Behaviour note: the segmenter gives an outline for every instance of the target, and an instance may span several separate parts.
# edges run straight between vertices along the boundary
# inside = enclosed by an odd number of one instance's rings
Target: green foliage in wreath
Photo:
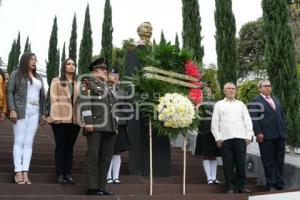
[[[158,135],[162,135],[166,136],[170,138],[176,138],[179,133],[185,135],[196,128],[198,125],[199,119],[197,119],[197,115],[198,111],[196,109],[196,117],[193,122],[189,127],[183,128],[168,128],[164,126],[162,122],[158,120],[158,115],[159,114],[155,115],[156,111],[156,107],[159,102],[159,98],[164,96],[167,93],[178,93],[188,97],[189,88],[187,87],[158,80],[154,79],[145,78],[143,69],[140,71],[136,72],[134,76],[130,78],[135,86],[135,100],[138,106],[138,108],[144,116],[151,118],[152,123],[152,127],[157,131]],[[164,43],[166,44],[155,45],[152,47],[147,47],[137,52],[139,58],[142,62],[142,66],[145,67],[149,66],[158,68],[164,70],[175,72],[181,74],[185,74],[184,64],[187,60],[191,60],[192,56],[190,52],[183,50],[180,51],[176,46],[169,43]],[[164,75],[165,77],[169,77],[168,75]]]

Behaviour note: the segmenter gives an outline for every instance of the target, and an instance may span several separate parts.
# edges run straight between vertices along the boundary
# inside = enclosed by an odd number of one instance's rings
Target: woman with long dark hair
[[[3,72],[1,68],[0,71],[0,121],[3,121],[5,118],[7,111],[7,100],[6,95],[7,97],[6,93],[7,95],[6,88],[6,81],[4,72]]]
[[[80,128],[78,125],[76,117],[76,108],[75,104],[78,94],[79,85],[75,77],[76,68],[75,63],[72,59],[68,58],[62,62],[61,71],[61,76],[52,80],[50,88],[50,116],[47,121],[51,124],[54,134],[55,141],[56,145],[55,152],[55,160],[56,168],[57,182],[61,184],[74,184],[75,182],[71,175],[73,156],[73,148],[79,132]]]
[[[13,123],[14,141],[13,149],[14,167],[15,174],[14,179],[15,183],[22,184],[31,184],[31,183],[28,177],[28,172],[32,154],[32,144],[40,121],[42,126],[45,122],[45,96],[42,78],[36,73],[36,66],[37,60],[35,54],[30,52],[26,52],[21,56],[19,69],[13,71],[9,80],[7,94],[10,113],[10,118]]]

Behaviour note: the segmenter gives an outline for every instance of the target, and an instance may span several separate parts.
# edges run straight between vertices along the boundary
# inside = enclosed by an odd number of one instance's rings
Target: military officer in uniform
[[[87,188],[86,195],[113,195],[109,192],[105,189],[106,184],[106,178],[113,152],[117,131],[117,119],[113,113],[113,106],[116,100],[116,96],[113,90],[110,89],[107,84],[108,74],[108,67],[104,58],[98,58],[90,64],[89,69],[92,72],[90,77],[84,79],[81,84],[81,94],[79,98],[81,116],[83,120],[84,131],[87,138],[86,169],[86,180]]]

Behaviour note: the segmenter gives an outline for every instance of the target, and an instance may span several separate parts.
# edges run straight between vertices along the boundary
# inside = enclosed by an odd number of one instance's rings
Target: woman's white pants
[[[25,171],[29,171],[29,167],[31,159],[32,153],[32,147],[34,138],[38,127],[39,121],[39,108],[40,107],[36,106],[27,105],[26,107],[26,111],[25,118],[23,119],[17,120],[17,121],[13,126],[14,137],[13,154],[14,164],[15,168],[14,171],[16,172]]]

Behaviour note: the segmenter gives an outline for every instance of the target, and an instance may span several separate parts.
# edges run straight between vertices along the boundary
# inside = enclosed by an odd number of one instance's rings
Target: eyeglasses
[[[39,61],[35,58],[32,58],[29,60],[37,62]]]
[[[260,87],[271,87],[271,85],[263,85]]]

